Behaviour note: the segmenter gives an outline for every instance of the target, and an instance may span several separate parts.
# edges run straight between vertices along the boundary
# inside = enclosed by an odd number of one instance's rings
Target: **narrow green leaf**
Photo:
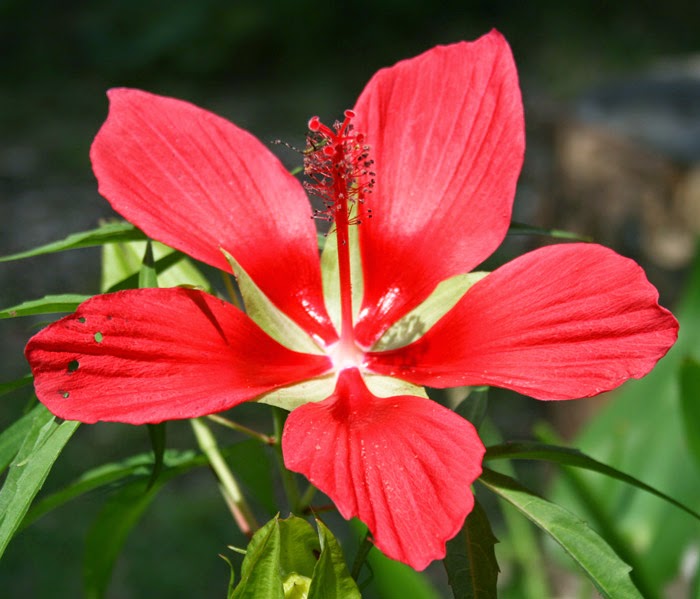
[[[103,465],[88,471],[67,486],[45,497],[34,504],[22,522],[21,528],[25,528],[47,513],[63,505],[73,499],[96,489],[116,483],[132,476],[136,476],[143,480],[151,477],[152,471],[153,457],[151,453],[139,454],[121,462]],[[196,467],[208,466],[209,462],[204,455],[189,450],[184,452],[169,450],[164,453],[165,470],[161,476],[169,480]]]
[[[619,558],[605,541],[582,520],[570,512],[559,506],[543,499],[522,486],[516,480],[486,468],[478,480],[487,488],[510,503],[556,541],[574,560],[580,566],[602,595],[611,599],[642,599],[641,595],[634,585],[629,575],[630,567]]]
[[[691,454],[695,461],[696,465],[700,468],[700,428],[697,423],[700,423],[700,362],[692,359],[686,359],[681,366],[680,377],[680,401],[682,416],[687,444]]]
[[[33,376],[30,374],[26,374],[20,378],[15,380],[3,383],[0,383],[0,396],[11,392],[22,387],[30,385],[33,381]]]
[[[72,234],[64,239],[29,250],[14,254],[0,257],[0,262],[12,261],[46,254],[81,248],[90,247],[113,243],[144,239],[145,235],[129,223],[120,221],[103,224],[96,229]]]
[[[232,563],[229,558],[224,555],[218,555],[225,561],[229,568],[230,573],[228,585],[227,590],[227,599],[232,599],[235,586],[235,570]]]
[[[115,562],[129,534],[165,484],[182,472],[195,464],[201,465],[206,461],[191,457],[191,452],[183,454],[174,453],[173,463],[177,466],[165,470],[162,474],[152,485],[141,479],[134,480],[117,491],[105,505],[89,530],[86,541],[83,571],[85,595],[90,599],[98,599],[104,596],[107,589]],[[168,461],[166,453],[166,465]]]
[[[49,411],[39,409],[34,412],[34,419],[15,458],[11,464],[4,484],[0,493],[0,558],[28,510],[32,501],[43,485],[50,470],[69,439],[78,427],[80,423],[68,421],[57,425]]]
[[[31,411],[20,418],[7,428],[0,435],[0,472],[1,474],[14,458],[18,452],[22,444],[27,436],[33,428],[41,427],[47,422],[54,418],[42,404],[37,404]]]
[[[116,280],[113,284],[104,288],[104,293],[109,293],[126,289],[139,288],[140,270],[132,274]],[[155,270],[158,275],[177,265],[185,260],[185,256],[178,252],[172,252],[155,262],[154,266]]]
[[[458,535],[447,542],[447,553],[443,563],[448,575],[448,581],[452,589],[455,599],[497,599],[497,582],[499,570],[494,548],[497,540],[492,531],[487,515],[479,503],[475,502],[472,512],[467,516],[464,526]]]
[[[489,447],[483,461],[498,459],[520,459],[541,460],[553,462],[563,465],[582,468],[600,473],[638,488],[663,499],[694,517],[700,520],[700,514],[692,509],[660,491],[633,477],[594,459],[576,449],[534,442],[511,442]]]
[[[101,599],[107,590],[114,564],[129,533],[156,496],[163,483],[162,479],[147,490],[142,480],[135,481],[122,488],[110,498],[93,523],[86,538],[83,568],[83,575],[85,595],[88,599]]]
[[[359,590],[355,582],[350,575],[340,545],[327,527],[320,520],[316,519],[321,549],[321,553],[315,566],[307,599],[362,599]]]
[[[575,240],[587,242],[594,241],[591,237],[578,234],[572,232],[555,229],[546,229],[532,226],[517,222],[511,222],[508,232],[509,235],[536,235],[550,237],[560,239]]]
[[[26,301],[20,304],[1,310],[0,311],[0,319],[12,318],[26,316],[41,314],[48,314],[66,312],[72,312],[83,302],[92,297],[88,295],[70,294],[62,294],[60,295],[48,295],[39,299]]]
[[[154,288],[158,287],[158,281],[152,243],[149,239],[146,243],[146,247],[139,271],[139,277],[138,284],[139,288]]]

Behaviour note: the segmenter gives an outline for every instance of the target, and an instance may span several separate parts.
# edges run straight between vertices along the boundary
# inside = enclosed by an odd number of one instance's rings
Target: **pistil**
[[[316,210],[313,217],[332,222],[336,233],[341,305],[341,328],[339,345],[343,354],[351,355],[356,352],[353,327],[352,287],[349,226],[361,224],[360,218],[352,214],[353,209],[364,203],[374,184],[374,174],[371,170],[372,162],[369,158],[369,147],[364,144],[364,135],[355,132],[351,122],[355,115],[352,111],[346,109],[343,122],[336,122],[332,128],[323,124],[318,117],[310,118],[304,167],[307,178],[305,186],[310,193],[320,198],[325,208]],[[364,210],[365,215],[371,218],[371,210]]]

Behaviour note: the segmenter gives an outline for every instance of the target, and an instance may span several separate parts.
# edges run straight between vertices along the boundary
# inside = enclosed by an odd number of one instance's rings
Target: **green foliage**
[[[583,570],[603,596],[612,599],[636,599],[642,597],[629,576],[631,568],[621,560],[604,540],[581,519],[558,505],[545,500],[525,488],[512,478],[485,468],[478,482],[510,503],[556,541],[565,551]]]
[[[20,420],[20,430],[24,435],[16,455],[10,465],[8,473],[0,493],[0,558],[14,534],[18,529],[34,498],[41,488],[53,465],[67,442],[78,427],[80,423],[67,421],[58,424],[50,413],[42,406],[38,406],[29,414],[31,418],[27,420]],[[10,436],[8,447],[13,447],[19,437],[17,428]]]
[[[644,379],[627,383],[590,422],[575,441],[576,446],[595,459],[630,475],[686,505],[695,507],[700,505],[700,487],[697,462],[689,455],[688,427],[697,432],[697,420],[685,421],[688,407],[697,409],[698,396],[682,398],[683,366],[689,358],[700,361],[700,257],[698,255],[680,306],[675,312],[680,324],[679,341]],[[621,541],[633,549],[637,561],[636,572],[653,583],[660,595],[668,583],[677,577],[683,557],[700,537],[700,523],[667,502],[661,502],[647,493],[634,492],[627,484],[613,478],[581,473],[574,488],[569,484],[561,484],[555,489],[554,500],[594,520],[604,520],[615,525]],[[691,381],[686,378],[686,388],[690,389]],[[686,371],[686,377],[692,377],[691,371]],[[689,404],[684,411],[683,402]]]
[[[304,597],[303,591],[308,592],[308,599],[359,599],[360,594],[346,567],[341,550],[331,533],[321,522],[317,521],[318,533],[303,519],[293,516],[283,520],[276,516],[255,533],[248,546],[240,575],[240,581],[230,599],[291,599]]]
[[[62,294],[60,295],[48,295],[42,298],[35,300],[26,301],[14,306],[0,310],[0,319],[43,314],[49,314],[74,311],[80,303],[90,298],[90,296],[74,294]]]
[[[122,221],[103,224],[96,229],[72,234],[64,239],[22,252],[0,257],[0,262],[5,262],[23,259],[41,255],[75,249],[99,246],[111,243],[119,243],[145,239],[144,234],[129,223]]]
[[[681,364],[680,379],[680,399],[687,445],[691,455],[695,461],[699,473],[700,471],[700,362],[693,359],[688,359]]]
[[[475,501],[474,508],[467,517],[464,525],[456,537],[447,542],[447,554],[444,560],[444,564],[455,599],[495,599],[497,595],[497,582],[499,569],[494,550],[494,546],[498,542],[492,531],[487,515],[479,503]]]

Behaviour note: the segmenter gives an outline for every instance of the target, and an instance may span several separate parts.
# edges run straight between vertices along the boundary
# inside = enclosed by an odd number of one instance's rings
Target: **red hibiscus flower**
[[[305,187],[253,136],[225,120],[185,102],[128,89],[111,90],[109,117],[93,143],[91,156],[100,191],[114,209],[153,238],[239,277],[248,313],[204,292],[183,288],[130,290],[95,297],[31,339],[25,351],[33,370],[37,395],[57,416],[86,422],[117,421],[137,424],[203,416],[255,399],[292,409],[282,439],[285,463],[330,496],[344,517],[357,516],[368,525],[377,546],[389,556],[419,569],[445,554],[445,541],[457,533],[474,502],[469,487],[479,475],[484,448],[471,424],[426,397],[421,386],[496,385],[548,400],[591,396],[647,373],[675,341],[678,326],[636,264],[597,244],[562,244],[532,252],[487,275],[468,273],[494,251],[505,237],[524,150],[523,112],[515,67],[508,44],[496,31],[475,42],[438,47],[375,74],[343,122],[328,127],[313,117],[305,156],[306,190],[323,200],[318,215],[334,223],[321,259]]]

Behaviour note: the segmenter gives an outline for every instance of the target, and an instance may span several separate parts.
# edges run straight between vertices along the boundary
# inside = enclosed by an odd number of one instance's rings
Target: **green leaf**
[[[228,585],[227,590],[227,599],[232,599],[235,585],[235,570],[232,563],[229,558],[224,555],[218,555],[225,561],[229,568],[230,573]]]
[[[254,534],[247,548],[246,555],[243,561],[240,580],[232,595],[232,599],[284,599],[284,591],[279,567],[281,546],[281,535],[277,516],[267,523]]]
[[[19,450],[24,440],[33,428],[40,427],[44,424],[54,418],[42,404],[37,404],[31,411],[23,416],[3,431],[0,435],[0,472],[1,474],[14,458]]]
[[[455,412],[470,422],[474,427],[478,429],[483,421],[486,415],[488,404],[488,387],[482,388],[472,388],[468,395],[457,407]]]
[[[138,480],[131,483],[122,488],[111,497],[101,511],[88,532],[85,545],[83,572],[85,596],[90,599],[99,599],[104,596],[108,586],[114,564],[130,531],[141,517],[161,488],[164,482],[162,479],[147,489],[144,481]]]
[[[321,548],[321,553],[315,566],[309,591],[308,599],[361,599],[360,593],[355,582],[350,575],[340,545],[327,527],[317,518],[316,520]]]
[[[578,234],[572,232],[555,229],[544,229],[517,222],[511,222],[508,232],[509,235],[538,235],[560,239],[575,240],[587,242],[594,241],[591,237]]]
[[[22,522],[21,528],[25,528],[47,513],[63,505],[73,499],[96,489],[110,485],[136,475],[141,480],[146,480],[152,475],[153,465],[153,457],[151,453],[144,453],[133,456],[126,460],[116,463],[102,465],[86,472],[72,483],[35,503]],[[197,467],[208,466],[209,462],[204,455],[196,454],[192,451],[181,451],[167,450],[164,455],[165,468],[163,476],[170,480],[176,476]]]
[[[690,357],[700,362],[700,246],[681,301],[674,311],[680,325],[678,342],[643,380],[630,381],[606,399],[594,418],[588,422],[575,441],[575,446],[596,459],[634,476],[690,506],[700,507],[700,480],[696,463],[689,452],[681,403],[679,374],[683,361]],[[686,514],[646,493],[641,493],[616,480],[582,472],[597,507],[608,515],[623,536],[635,549],[646,578],[655,581],[660,588],[677,577],[685,554],[695,546],[700,535],[700,525]],[[555,488],[557,501],[573,507],[587,516],[591,513],[567,484]]]
[[[455,599],[497,599],[497,582],[499,570],[494,548],[497,540],[492,531],[487,515],[479,503],[475,501],[473,511],[467,516],[464,526],[458,535],[447,542],[447,554],[443,562],[448,575],[448,581],[452,589]]]
[[[204,456],[191,457],[192,453],[165,452],[165,464],[172,463],[173,467],[166,468],[158,479],[152,483],[141,478],[133,481],[122,487],[109,499],[92,525],[87,535],[83,568],[85,595],[90,599],[98,599],[103,597],[108,587],[114,565],[130,532],[165,484],[183,472],[193,467],[203,465],[207,462]],[[142,473],[144,478],[149,475],[145,469]],[[140,460],[144,456],[137,456]]]
[[[68,294],[62,294],[60,295],[48,295],[39,299],[26,301],[15,306],[0,310],[0,319],[12,318],[26,316],[41,314],[48,314],[66,312],[73,312],[83,302],[92,297],[88,295]]]
[[[101,291],[110,292],[126,289],[131,289],[139,287],[140,273],[146,248],[146,241],[136,241],[128,243],[113,244],[104,246],[102,252],[102,272]],[[153,252],[155,260],[153,266],[158,278],[161,287],[190,286],[210,290],[211,286],[209,282],[202,274],[192,261],[183,254],[157,242],[152,242]]]
[[[148,239],[146,246],[140,268],[139,273],[139,279],[138,284],[139,288],[156,288],[159,286],[153,250],[153,243]]]
[[[680,401],[686,440],[691,455],[694,459],[697,466],[700,470],[700,428],[698,424],[700,420],[700,362],[692,359],[686,359],[681,366],[680,377]]]
[[[499,459],[519,459],[544,460],[568,466],[573,466],[597,472],[617,480],[622,481],[654,495],[670,503],[699,520],[700,514],[664,493],[635,478],[590,457],[576,449],[534,442],[509,442],[499,445],[489,447],[484,457],[484,461]]]
[[[1,557],[12,537],[19,527],[32,501],[43,485],[50,470],[69,439],[78,427],[80,423],[69,421],[58,424],[43,406],[32,411],[33,418],[24,438],[23,442],[10,466],[5,482],[0,492],[0,555]]]
[[[619,558],[606,542],[582,520],[570,512],[559,506],[543,499],[522,486],[515,480],[509,477],[485,468],[478,481],[490,490],[510,503],[556,541],[574,560],[580,566],[602,595],[611,599],[641,599],[641,595],[634,585],[629,575],[631,568]]]
[[[232,599],[300,599],[304,597],[311,599],[360,599],[359,590],[349,574],[340,547],[328,529],[318,520],[318,535],[308,522],[295,516],[283,520],[276,516],[255,533],[248,546],[242,567],[240,583],[233,592]]]
[[[30,385],[33,381],[33,377],[31,374],[27,374],[16,380],[3,383],[0,383],[0,396],[11,392],[22,387]]]
[[[54,242],[29,250],[6,256],[0,258],[0,262],[12,261],[46,254],[81,248],[97,246],[112,243],[131,241],[145,238],[144,234],[129,223],[120,221],[103,224],[96,229],[72,234],[62,240]]]

